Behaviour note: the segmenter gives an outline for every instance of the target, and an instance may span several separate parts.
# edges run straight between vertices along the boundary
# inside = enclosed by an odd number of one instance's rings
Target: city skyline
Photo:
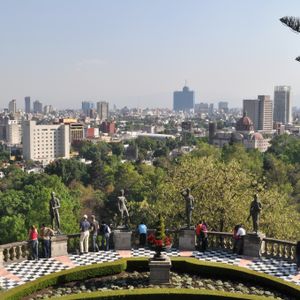
[[[241,107],[242,99],[253,99],[259,94],[273,96],[274,86],[287,85],[292,87],[292,102],[294,106],[300,106],[300,89],[297,85],[300,65],[294,59],[300,45],[300,41],[296,34],[287,30],[279,21],[280,17],[299,11],[300,5],[297,1],[273,1],[267,4],[257,0],[246,3],[232,0],[203,2],[205,1],[152,1],[146,4],[131,0],[106,2],[100,1],[77,1],[52,1],[48,4],[33,0],[25,2],[15,0],[0,4],[0,34],[2,41],[0,56],[2,88],[0,94],[0,107],[4,108],[11,99],[16,99],[18,108],[24,108],[24,96],[31,96],[32,102],[37,99],[46,104],[50,104],[58,109],[71,108],[80,108],[82,101],[106,101],[119,107],[172,107],[173,92],[182,88],[186,79],[189,87],[195,91],[195,103],[203,102],[216,103],[220,101],[227,101],[231,107]]]

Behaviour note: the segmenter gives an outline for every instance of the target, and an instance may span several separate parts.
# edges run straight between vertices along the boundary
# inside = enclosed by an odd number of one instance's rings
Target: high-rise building
[[[258,130],[259,124],[259,100],[257,99],[244,99],[243,102],[243,112],[247,114],[252,121],[253,122],[254,130]]]
[[[8,107],[9,114],[10,113],[15,114],[16,112],[16,100],[14,99],[10,101]]]
[[[259,95],[258,97],[259,103],[259,107],[258,126],[258,130],[267,131],[271,132],[273,129],[273,106],[272,101],[268,95]]]
[[[69,125],[62,124],[54,125],[36,125],[36,121],[23,121],[23,156],[25,160],[30,160],[39,161],[46,164],[58,158],[69,158],[70,156]]]
[[[227,113],[229,112],[228,103],[229,102],[221,101],[218,103],[218,110],[221,112]]]
[[[108,119],[109,111],[109,103],[107,102],[101,101],[103,102],[97,102],[97,112],[98,116],[101,121],[104,121]]]
[[[8,122],[6,128],[6,140],[8,144],[13,145],[17,144],[21,144],[22,132],[22,128],[18,121],[16,120],[8,120]]]
[[[290,95],[291,87],[289,86],[275,86],[274,97],[274,121],[277,122],[284,124],[292,123],[291,110],[292,105],[291,104]]]
[[[82,101],[82,110],[85,115],[88,116],[90,115],[90,110],[94,109],[94,103],[92,102],[86,101]]]
[[[260,95],[259,94],[258,99],[247,99],[243,100],[243,110],[252,121],[253,123],[254,130],[272,131],[273,127],[273,113],[272,102],[270,98],[270,96],[264,95]]]
[[[33,102],[33,112],[36,113],[43,113],[43,107],[42,103],[38,100],[37,100]]]
[[[195,103],[194,102],[194,91],[190,91],[188,87],[186,86],[184,86],[182,90],[183,91],[175,91],[173,94],[173,110],[176,111],[189,111],[194,108]]]
[[[30,113],[31,111],[31,100],[29,96],[27,96],[23,99],[25,99],[25,113]]]

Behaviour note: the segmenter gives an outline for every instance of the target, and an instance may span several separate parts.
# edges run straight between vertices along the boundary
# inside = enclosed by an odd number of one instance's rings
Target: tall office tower
[[[30,113],[31,111],[31,100],[29,96],[28,96],[24,98],[25,100],[25,113]]]
[[[22,128],[20,124],[19,124],[17,120],[8,120],[8,122],[6,126],[6,140],[8,144],[13,145],[17,144],[21,144],[22,132]]]
[[[243,112],[247,114],[248,117],[252,120],[254,128],[254,130],[258,130],[259,126],[259,100],[257,99],[244,99],[243,102]]]
[[[186,86],[184,86],[182,90],[183,91],[175,91],[173,94],[173,110],[176,111],[190,111],[192,108],[193,110],[195,105],[194,100],[194,91],[190,91],[188,87]]]
[[[268,95],[260,95],[258,96],[259,106],[258,125],[258,130],[269,131],[270,133],[273,129],[273,108],[272,101]]]
[[[86,101],[82,101],[82,109],[83,113],[87,116],[89,116],[90,112],[90,110],[94,109],[94,103],[92,102]]]
[[[209,111],[208,112],[210,116],[213,115],[214,111],[214,104],[212,103],[210,104],[209,105]]]
[[[16,112],[16,100],[14,99],[10,101],[8,107],[9,114],[10,113],[15,114]]]
[[[109,111],[109,103],[107,102],[101,101],[103,102],[97,102],[97,113],[100,120],[104,121],[108,119]]]
[[[33,112],[36,113],[43,113],[43,107],[42,103],[38,100],[37,100],[33,102]]]
[[[254,130],[272,131],[273,127],[273,118],[272,101],[269,96],[265,95],[260,95],[259,94],[258,99],[252,99],[254,100],[247,99],[243,100],[243,110],[252,121],[253,123]]]
[[[291,87],[289,86],[275,86],[274,97],[274,120],[275,122],[279,122],[285,124],[292,123],[291,110],[291,104],[290,95]]]
[[[58,158],[69,158],[70,156],[69,125],[62,124],[54,125],[36,125],[36,121],[23,121],[23,156],[25,160],[30,160],[39,161],[46,164]]]
[[[218,104],[218,109],[219,111],[223,111],[224,113],[228,113],[229,109],[228,106],[228,102],[222,101],[221,100]]]

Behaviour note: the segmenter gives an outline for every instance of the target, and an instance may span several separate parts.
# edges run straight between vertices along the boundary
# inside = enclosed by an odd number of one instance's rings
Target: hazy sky
[[[300,36],[283,26],[278,19],[286,15],[300,16],[300,0],[294,0],[208,0],[109,0],[0,0],[0,107],[7,107],[7,103],[13,98],[17,99],[17,107],[24,107],[24,96],[28,95],[46,104],[51,104],[57,108],[79,108],[83,100],[99,101],[104,100],[119,107],[126,105],[132,107],[172,107],[172,91],[181,89],[185,81],[196,93],[196,102],[217,102],[221,100],[229,101],[231,106],[242,106],[242,98],[254,98],[259,94],[269,94],[273,97],[274,85],[292,85],[293,105],[300,105],[300,63],[294,60],[300,53]]]

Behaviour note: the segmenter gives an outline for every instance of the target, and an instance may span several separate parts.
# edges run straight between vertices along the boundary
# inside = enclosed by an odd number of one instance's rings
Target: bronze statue
[[[189,229],[191,225],[192,213],[193,209],[194,211],[194,198],[190,193],[190,188],[187,188],[181,192],[181,195],[184,197],[185,201],[185,210],[187,222],[187,226]]]
[[[251,203],[250,208],[250,212],[249,216],[247,220],[249,220],[251,216],[252,217],[253,227],[253,231],[257,233],[258,233],[259,224],[260,214],[262,209],[262,205],[259,200],[257,194],[255,194],[254,197],[253,201]]]
[[[122,188],[120,191],[120,196],[118,196],[117,200],[119,215],[120,213],[120,225],[125,225],[125,227],[128,227],[128,223],[129,215],[128,210],[126,205],[127,203],[127,201],[124,195],[124,191]]]
[[[59,199],[55,197],[55,193],[53,191],[51,194],[51,198],[49,202],[50,215],[51,221],[52,229],[58,231],[56,232],[61,233],[60,230],[60,214],[59,216],[60,201]]]

